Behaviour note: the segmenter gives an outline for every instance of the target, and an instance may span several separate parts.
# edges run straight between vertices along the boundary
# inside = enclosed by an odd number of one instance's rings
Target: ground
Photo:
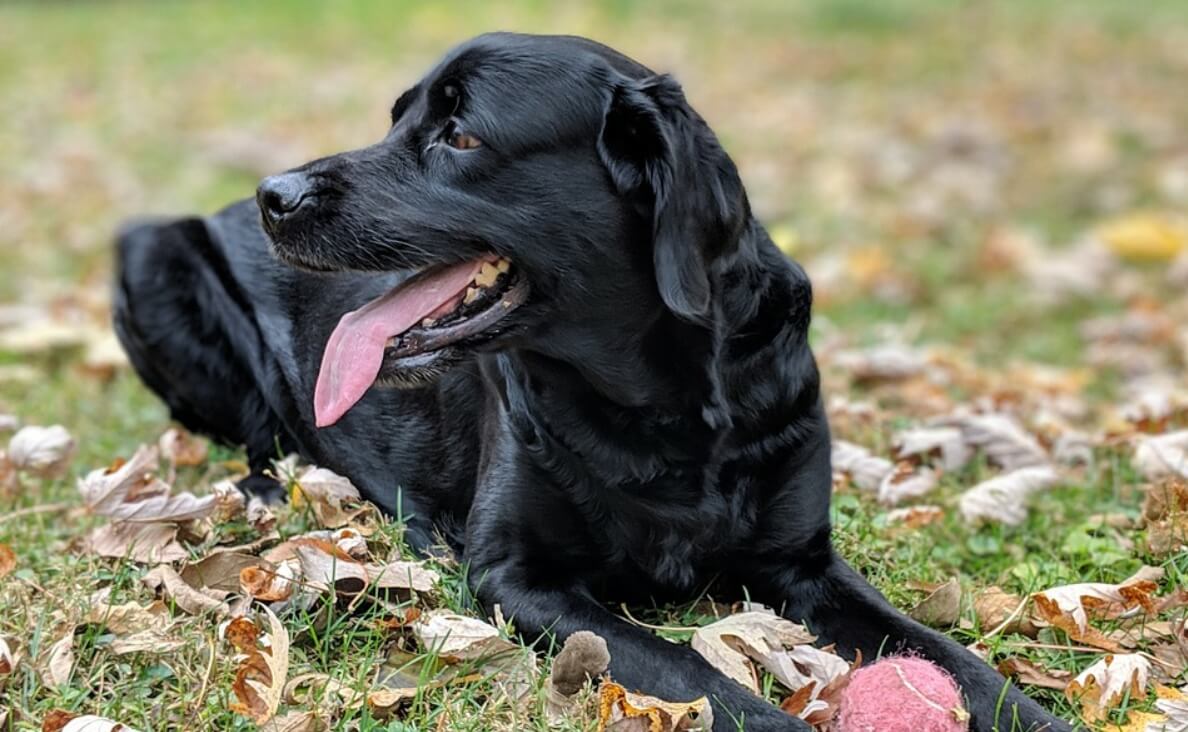
[[[490,28],[576,33],[596,38],[678,78],[738,163],[757,214],[813,278],[817,297],[813,332],[836,436],[893,459],[897,433],[961,411],[1009,415],[1058,468],[1054,485],[1031,496],[1022,524],[968,520],[961,493],[1009,468],[983,443],[970,461],[943,468],[934,453],[901,463],[903,474],[931,465],[940,485],[924,495],[896,501],[839,472],[834,512],[841,551],[899,606],[909,610],[925,596],[917,587],[957,577],[962,590],[958,616],[943,626],[963,644],[979,644],[993,664],[1012,656],[1076,675],[1101,658],[1103,648],[1051,626],[1026,635],[987,626],[976,601],[992,586],[1019,597],[1072,582],[1120,583],[1146,565],[1163,569],[1154,595],[1171,599],[1188,584],[1183,534],[1155,542],[1154,518],[1142,510],[1150,492],[1171,480],[1135,456],[1147,435],[1188,427],[1188,403],[1181,390],[1188,361],[1188,236],[1183,217],[1188,204],[1188,9],[1181,4],[1098,0],[1073,3],[814,0],[730,2],[314,3],[17,3],[0,6],[0,389],[0,411],[27,425],[63,424],[78,448],[62,477],[25,475],[0,493],[0,544],[16,553],[16,569],[0,572],[0,634],[24,656],[13,673],[0,676],[0,728],[37,729],[51,710],[101,714],[136,728],[254,729],[254,722],[231,710],[236,664],[209,617],[172,622],[176,651],[116,654],[111,627],[83,620],[94,592],[107,589],[110,602],[150,602],[143,563],[97,558],[79,540],[105,519],[83,510],[75,480],[156,439],[169,426],[167,410],[105,348],[111,235],[120,220],[142,214],[209,212],[251,193],[260,176],[380,137],[391,101],[453,43]],[[391,651],[393,632],[385,607],[328,602],[282,618],[292,637],[290,677],[313,671],[365,690]],[[541,715],[516,711],[481,681],[430,688],[389,720],[375,721],[365,708],[334,715],[333,729],[434,729],[547,728]],[[1161,659],[1151,680],[1114,705],[1109,724],[1153,709],[1156,675],[1167,688],[1187,683],[1167,645],[1184,641],[1182,608],[1170,599],[1147,613],[1153,629],[1119,648]],[[201,465],[181,469],[173,485],[201,494],[236,469],[237,452],[217,447]],[[42,657],[64,623],[78,624],[72,673],[61,684],[47,683]],[[727,609],[703,601],[683,608],[656,607],[636,617],[674,629],[703,624]],[[469,609],[458,568],[445,565],[442,587],[406,604]],[[1086,712],[1082,704],[1057,689],[1025,687],[1068,720]],[[254,531],[240,519],[188,548],[195,556]],[[319,523],[308,510],[284,510],[278,529],[286,537]],[[895,503],[938,507],[931,523],[891,514]],[[573,713],[557,724],[563,729],[594,729],[597,715]],[[372,538],[397,553],[399,530],[390,524]],[[763,688],[777,703],[786,693],[766,675]],[[1099,625],[1112,638],[1124,619]]]

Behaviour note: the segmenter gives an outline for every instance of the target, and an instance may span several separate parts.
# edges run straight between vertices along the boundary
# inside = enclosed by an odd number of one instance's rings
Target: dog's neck
[[[658,454],[632,473],[647,472],[662,462],[697,454],[731,428],[746,435],[763,433],[775,423],[807,411],[818,399],[818,375],[806,342],[812,292],[806,275],[777,250],[761,226],[752,220],[735,251],[717,260],[712,267],[713,307],[706,324],[688,324],[665,312],[631,336],[601,344],[585,357],[564,360],[530,351],[509,352],[502,360],[502,378],[516,382],[510,387],[522,396],[517,408],[530,411],[549,430],[564,432],[567,425],[601,424],[628,441],[642,439]]]

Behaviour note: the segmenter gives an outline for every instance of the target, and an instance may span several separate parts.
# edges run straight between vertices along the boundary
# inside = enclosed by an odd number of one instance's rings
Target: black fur
[[[675,83],[596,43],[576,38],[493,34],[465,43],[398,100],[389,134],[376,145],[308,163],[282,192],[293,211],[261,220],[249,201],[209,218],[143,225],[121,236],[116,325],[138,371],[184,424],[246,446],[256,468],[281,447],[348,475],[370,499],[407,521],[412,544],[423,550],[439,531],[466,560],[475,594],[489,607],[497,603],[527,636],[592,630],[608,640],[613,677],[627,686],[675,700],[711,695],[719,729],[803,730],[808,728],[717,672],[695,653],[623,621],[605,603],[687,599],[714,583],[716,596],[749,594],[851,654],[912,649],[951,670],[969,698],[973,730],[1068,730],[966,649],[898,613],[830,547],[830,441],[815,362],[806,342],[812,291],[803,270],[780,254],[751,213],[735,166]],[[473,258],[489,251],[508,257],[531,284],[530,300],[503,321],[498,332],[428,387],[372,390],[337,425],[320,431],[313,427],[312,392],[323,347],[339,316],[386,291],[412,268]],[[442,141],[459,128],[484,142],[477,150],[455,150]]]

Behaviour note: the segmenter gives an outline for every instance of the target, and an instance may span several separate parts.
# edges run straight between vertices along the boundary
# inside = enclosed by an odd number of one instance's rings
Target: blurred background
[[[1161,568],[1166,597],[1188,597],[1188,392],[1188,3],[1178,0],[651,0],[414,3],[398,1],[0,2],[0,432],[19,424],[66,424],[78,445],[76,472],[104,464],[162,433],[169,415],[128,370],[108,323],[111,237],[120,220],[138,215],[208,213],[252,193],[260,177],[382,137],[392,101],[454,44],[485,30],[586,34],[677,78],[740,166],[753,206],[782,248],[805,265],[817,293],[812,340],[822,365],[834,434],[871,452],[837,475],[834,514],[841,551],[905,609],[952,576],[970,591],[944,627],[994,661],[1014,652],[1063,675],[1037,693],[1067,718],[1081,712],[1059,689],[1098,656],[1051,629],[1007,642],[975,599],[1002,588],[1014,598],[1053,585],[1089,581],[1120,582],[1146,564]],[[49,517],[4,525],[0,540],[25,551],[21,571],[65,595],[111,580],[110,569],[62,551],[78,533]],[[1017,456],[1061,466],[1057,483],[1023,509],[1025,490],[978,516],[966,511],[967,491],[1019,463]],[[1188,639],[1182,606],[1170,603],[1159,635],[1116,642],[1161,658],[1162,681],[1182,686]],[[0,514],[78,498],[69,478],[28,488],[0,470]],[[982,451],[950,464],[944,445],[904,446],[905,428],[947,420]],[[27,679],[25,706],[125,709],[121,693],[104,707],[72,692],[44,695]],[[1000,416],[1005,454],[968,430],[970,414]],[[96,674],[137,676],[146,690],[159,681],[155,667],[99,666]],[[14,607],[0,622],[14,637],[27,633],[28,617]],[[1180,503],[1155,501],[1152,486],[1178,480]],[[234,450],[212,453],[234,463]]]

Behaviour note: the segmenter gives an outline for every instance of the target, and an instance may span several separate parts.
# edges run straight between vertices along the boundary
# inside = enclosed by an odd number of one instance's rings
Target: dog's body
[[[603,47],[580,39],[497,34],[464,44],[397,103],[389,136],[376,146],[315,162],[260,187],[263,222],[252,203],[240,203],[211,218],[136,226],[121,237],[116,325],[137,369],[184,423],[230,442],[246,444],[254,472],[245,486],[265,493],[277,487],[258,473],[278,450],[292,450],[350,477],[370,499],[407,521],[411,544],[422,550],[439,532],[463,555],[476,594],[488,607],[498,603],[526,636],[594,630],[609,642],[615,679],[670,700],[711,695],[718,730],[808,729],[713,669],[695,653],[618,619],[603,603],[690,598],[712,584],[716,595],[750,596],[866,660],[899,648],[917,651],[953,672],[969,700],[973,730],[1068,730],[958,644],[901,616],[831,550],[828,510],[831,488],[829,437],[807,335],[812,291],[802,270],[779,253],[748,208],[735,168],[674,83]],[[513,266],[492,304],[466,311],[456,298],[401,334],[388,334],[375,380],[407,388],[372,388],[356,404],[349,383],[377,348],[343,312],[381,307],[403,314],[418,287],[497,254]],[[466,329],[466,336],[446,336],[437,313]]]

